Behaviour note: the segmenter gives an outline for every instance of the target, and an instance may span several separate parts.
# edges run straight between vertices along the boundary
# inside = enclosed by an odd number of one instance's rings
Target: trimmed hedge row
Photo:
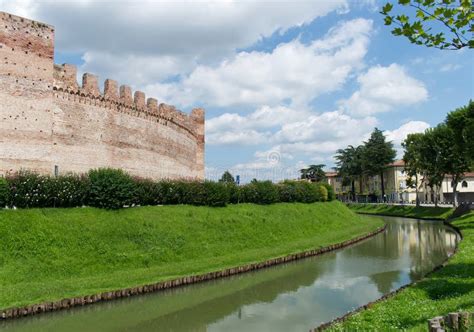
[[[301,181],[286,181],[276,184],[269,181],[253,181],[247,185],[238,186],[232,183],[205,181],[174,181],[168,180],[156,181],[133,177],[121,170],[105,168],[90,171],[84,175],[66,175],[55,177],[41,175],[26,171],[21,171],[5,178],[0,178],[0,207],[8,206],[22,208],[45,207],[76,207],[85,205],[109,209],[118,209],[125,206],[144,205],[162,205],[181,204],[215,206],[243,203],[270,204],[280,202],[299,202],[310,203],[318,201],[334,200],[334,193],[331,186],[325,183],[313,183]]]

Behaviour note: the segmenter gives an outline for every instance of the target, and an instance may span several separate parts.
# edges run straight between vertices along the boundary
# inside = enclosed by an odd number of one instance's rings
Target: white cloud
[[[119,54],[113,54],[108,52],[86,51],[82,57],[84,64],[79,68],[80,72],[99,73],[102,81],[108,78],[116,80],[121,84],[127,84],[131,85],[135,88],[141,88],[150,82],[155,81],[164,80],[171,76],[191,70],[194,64],[191,60],[181,58],[167,55],[138,55],[129,54],[125,55]]]
[[[440,69],[441,72],[448,72],[457,70],[461,68],[462,66],[458,64],[455,64],[450,63],[443,65]]]
[[[394,147],[397,152],[397,158],[401,158],[403,155],[403,150],[400,144],[404,141],[408,134],[414,133],[418,133],[423,132],[431,126],[423,121],[410,121],[405,123],[398,128],[390,131],[390,130],[385,131],[384,133],[388,141],[393,141]]]
[[[266,105],[245,116],[234,113],[225,113],[219,116],[210,119],[206,121],[206,142],[211,145],[239,144],[252,145],[260,144],[269,139],[272,135],[270,128],[279,128],[285,123],[289,121],[302,120],[306,118],[311,114],[307,111],[297,111],[284,106],[270,107]]]
[[[365,116],[378,113],[391,111],[398,106],[412,105],[427,100],[428,96],[428,92],[424,84],[420,81],[408,75],[403,67],[397,64],[392,64],[387,67],[377,66],[370,68],[366,73],[359,76],[357,80],[360,84],[360,88],[349,99],[341,101],[341,107],[352,115]]]
[[[372,30],[372,21],[363,19],[356,19],[338,24],[335,28],[331,29],[324,38],[315,40],[307,45],[296,39],[290,42],[281,44],[270,53],[260,52],[241,52],[231,59],[223,61],[217,66],[200,65],[181,81],[167,84],[158,83],[147,86],[147,91],[175,104],[186,105],[194,104],[198,102],[213,106],[252,105],[260,105],[264,104],[272,106],[291,101],[291,105],[305,106],[314,98],[324,93],[335,91],[341,87],[355,70],[363,66],[363,60],[368,48],[370,34]]]
[[[418,133],[423,132],[431,126],[423,121],[409,121],[398,128],[392,131],[388,130],[384,132],[385,135],[389,141],[393,141],[394,144],[400,145],[402,141],[406,138],[408,134],[413,133]]]
[[[159,81],[168,73],[180,74],[187,73],[198,63],[218,63],[224,58],[233,55],[236,49],[248,47],[276,32],[282,33],[291,27],[301,26],[329,13],[348,8],[347,0],[338,0],[311,2],[307,1],[292,3],[285,1],[273,1],[270,6],[267,2],[253,1],[221,1],[217,0],[201,1],[167,1],[153,0],[131,1],[94,1],[86,0],[66,1],[44,0],[39,1],[23,0],[0,0],[0,9],[54,25],[56,29],[55,43],[58,51],[79,54],[86,53],[83,71],[92,71],[101,76],[119,79],[131,85],[149,84]]]
[[[275,141],[296,144],[294,148],[303,142],[319,142],[318,147],[312,146],[311,151],[322,150],[326,151],[332,148],[328,147],[333,144],[339,144],[351,141],[356,141],[362,138],[362,135],[372,128],[377,124],[377,120],[372,117],[368,117],[357,119],[350,116],[339,111],[334,111],[311,116],[301,121],[295,121],[284,124],[280,130],[275,135]]]

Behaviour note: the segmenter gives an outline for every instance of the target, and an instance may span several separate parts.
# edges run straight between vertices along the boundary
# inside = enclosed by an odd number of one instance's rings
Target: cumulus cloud
[[[206,140],[208,144],[213,145],[239,144],[252,145],[259,144],[271,138],[272,135],[271,128],[280,128],[282,125],[290,120],[302,120],[306,118],[311,114],[308,111],[291,109],[283,106],[271,107],[266,105],[259,108],[255,111],[247,115],[241,115],[237,113],[226,113],[210,119],[206,123]]]
[[[389,141],[393,141],[394,144],[400,144],[406,138],[408,134],[414,133],[418,133],[423,132],[431,126],[423,121],[409,121],[398,128],[394,130],[390,131],[391,130],[385,131],[385,135]]]
[[[131,81],[136,75],[136,65],[146,63],[138,71],[149,77],[147,83],[159,81],[167,72],[184,73],[197,63],[211,63],[233,54],[237,48],[245,48],[278,31],[283,32],[289,28],[306,24],[317,18],[348,7],[346,0],[289,3],[285,1],[273,1],[270,7],[267,2],[251,1],[166,1],[154,0],[132,1],[93,1],[87,0],[65,1],[0,0],[0,8],[9,12],[52,24],[56,27],[56,47],[62,52],[70,52],[78,54],[88,54],[84,59],[83,71],[98,70],[97,74],[106,77],[115,74],[121,77],[131,76],[127,83],[142,84],[140,79],[138,83]],[[102,64],[110,59],[109,65],[103,68]],[[163,62],[158,67],[151,64],[156,62]]]
[[[314,40],[311,44],[304,44],[298,39],[278,45],[271,53],[261,52],[241,52],[231,59],[223,61],[217,66],[199,65],[187,76],[178,82],[166,84],[159,83],[147,86],[147,91],[175,104],[188,105],[198,102],[211,106],[258,105],[266,104],[272,106],[288,101],[293,105],[304,106],[321,94],[334,91],[342,87],[354,70],[361,67],[369,44],[369,36],[372,30],[372,21],[363,19],[356,19],[339,24],[328,32],[323,38]]]
[[[418,103],[427,100],[428,96],[428,92],[424,83],[410,76],[403,67],[397,64],[392,64],[387,67],[379,66],[371,67],[368,71],[357,78],[360,88],[349,99],[341,101],[341,105],[343,109],[351,114],[359,116],[364,116],[391,111],[397,106],[404,106]]]
[[[393,130],[388,130],[384,132],[385,135],[388,141],[392,141],[397,152],[397,157],[400,158],[403,156],[403,150],[401,144],[406,138],[408,134],[414,133],[418,133],[423,132],[431,126],[423,121],[410,121],[405,123],[398,128]]]

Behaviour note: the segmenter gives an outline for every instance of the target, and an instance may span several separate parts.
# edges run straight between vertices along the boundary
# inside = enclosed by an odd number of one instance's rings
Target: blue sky
[[[91,72],[99,75],[101,79],[112,78],[146,92],[148,96],[174,105],[187,112],[196,107],[204,107],[206,111],[206,165],[208,178],[216,178],[226,169],[241,175],[244,181],[255,177],[275,180],[298,177],[298,170],[308,164],[322,163],[332,167],[334,151],[349,144],[360,144],[376,126],[386,131],[386,135],[398,148],[407,133],[421,131],[442,121],[447,112],[467,103],[474,91],[474,70],[471,50],[445,51],[412,45],[404,38],[392,36],[378,11],[381,1],[273,1],[267,2],[217,1],[194,2],[116,1],[0,1],[0,9],[52,24],[56,27],[56,44],[55,63],[76,63],[80,73]]]

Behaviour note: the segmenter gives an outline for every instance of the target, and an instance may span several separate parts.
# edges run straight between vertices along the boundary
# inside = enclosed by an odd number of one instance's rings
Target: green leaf
[[[398,17],[397,15],[397,19],[401,22],[400,23],[404,24],[408,23],[409,17],[405,15],[399,15]]]
[[[416,17],[421,18],[419,19],[423,19],[425,16],[424,12],[421,10],[417,10]]]
[[[410,0],[398,0],[398,3],[402,5],[408,5],[410,4]]]
[[[435,9],[434,14],[435,16],[439,16],[443,14],[444,10],[443,8],[439,7]]]
[[[395,34],[393,35],[398,36],[402,34],[402,29],[400,28],[396,28],[392,30],[392,34]]]
[[[388,16],[386,16],[384,20],[384,24],[387,25],[391,25],[392,23],[392,17]]]
[[[392,10],[393,6],[391,3],[387,3],[382,9],[382,13],[385,14],[389,13]]]

